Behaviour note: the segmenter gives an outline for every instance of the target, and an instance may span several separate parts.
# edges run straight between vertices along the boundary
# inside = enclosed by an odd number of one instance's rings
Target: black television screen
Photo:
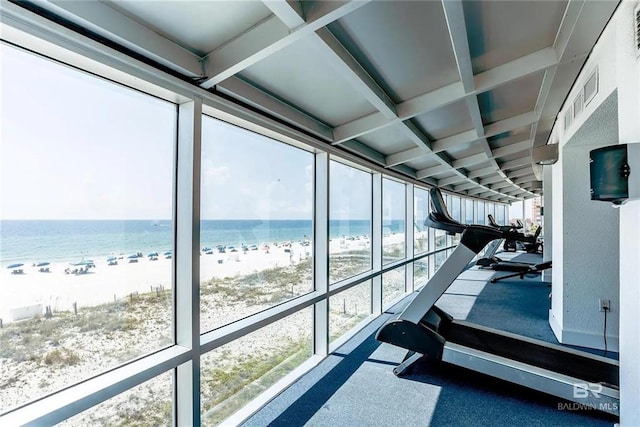
[[[590,165],[591,199],[593,200],[617,202],[625,200],[629,197],[628,181],[627,144],[621,144],[612,146],[595,149],[590,152]]]

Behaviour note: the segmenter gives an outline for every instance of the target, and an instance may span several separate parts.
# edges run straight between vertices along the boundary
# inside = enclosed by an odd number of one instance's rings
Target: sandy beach
[[[160,255],[155,262],[144,256],[134,263],[130,263],[126,257],[118,260],[118,265],[108,265],[106,258],[100,259],[94,258],[95,268],[90,268],[86,274],[67,274],[64,270],[77,268],[65,263],[54,263],[48,266],[49,272],[40,272],[38,267],[25,264],[22,268],[24,274],[13,274],[10,269],[4,268],[0,270],[0,318],[5,324],[22,318],[16,309],[31,306],[40,305],[43,313],[48,305],[52,311],[72,311],[74,302],[79,307],[86,307],[112,302],[126,297],[133,293],[144,293],[160,289],[171,289],[172,285],[171,275],[172,261]],[[293,265],[312,256],[312,245],[304,246],[300,243],[271,244],[268,251],[264,249],[219,253],[213,247],[213,254],[200,254],[200,273],[201,281],[216,278],[234,277],[248,274],[270,268]],[[330,243],[330,253],[335,254],[368,248],[369,240],[364,237],[347,238],[333,239]],[[397,234],[385,238],[385,244],[394,245],[402,241],[403,235]]]
[[[118,265],[108,265],[106,260],[94,259],[95,266],[83,274],[66,274],[65,269],[76,268],[64,263],[50,264],[48,272],[40,272],[36,266],[24,265],[24,274],[12,274],[8,268],[0,272],[0,312],[5,326],[0,331],[2,342],[0,354],[0,411],[81,380],[172,343],[171,273],[172,261],[161,256],[156,262],[144,257],[131,264],[126,258],[118,260]],[[206,331],[312,290],[311,265],[312,245],[292,244],[270,245],[269,252],[263,249],[235,252],[204,254],[200,255],[201,299],[201,327]],[[229,372],[238,371],[238,378],[245,378],[244,371],[256,366],[268,366],[269,380],[262,380],[262,389],[296,365],[291,361],[307,359],[311,329],[311,310],[307,309],[281,320],[267,330],[247,336],[206,355],[210,365],[203,369],[203,381],[211,385],[203,399],[217,402],[227,379],[218,385],[218,378],[229,378]],[[330,331],[333,337],[344,333],[369,314],[370,287],[360,285],[333,297],[330,309]],[[158,401],[152,401],[132,406],[127,400],[115,401],[76,417],[80,426],[112,418],[114,413],[127,415],[141,408],[154,408]],[[370,247],[367,238],[334,239],[329,245],[331,255],[360,253]],[[219,416],[226,417],[253,397],[243,392],[242,399],[234,397],[211,406]],[[19,322],[10,318],[18,309],[36,305],[40,311]],[[149,382],[147,396],[159,395],[167,386],[166,379]],[[384,241],[386,249],[397,250],[403,245],[403,235],[390,235]],[[347,271],[355,258],[348,256],[342,259]],[[49,306],[53,314],[47,320],[44,308]],[[163,404],[163,411],[172,406]],[[398,275],[400,283],[405,275]],[[78,311],[74,313],[74,302]]]

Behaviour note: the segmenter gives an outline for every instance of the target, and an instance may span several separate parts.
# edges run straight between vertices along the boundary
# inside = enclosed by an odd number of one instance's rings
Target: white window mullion
[[[174,288],[175,316],[175,330],[176,344],[192,350],[192,357],[190,361],[177,367],[174,379],[174,403],[175,407],[174,418],[174,425],[200,425],[200,297],[199,293],[200,229],[200,189],[202,114],[202,99],[196,99],[178,106],[178,136],[175,208]]]
[[[372,256],[372,269],[375,273],[381,271],[382,265],[382,197],[382,174],[375,172],[372,176],[372,234],[371,238]],[[377,275],[372,280],[372,314],[378,314],[382,313],[382,275]]]
[[[328,298],[329,266],[329,232],[328,228],[329,222],[329,155],[325,153],[318,153],[315,157],[314,223],[313,256],[314,267],[313,271],[315,288],[316,292],[325,295],[323,299],[314,304],[314,354],[323,356],[328,354],[329,348],[329,302]]]
[[[414,205],[414,184],[406,184],[405,187],[406,191],[405,202],[405,253],[408,260],[414,258],[414,232],[415,228]],[[412,263],[405,266],[405,292],[412,292],[414,284],[414,264]]]

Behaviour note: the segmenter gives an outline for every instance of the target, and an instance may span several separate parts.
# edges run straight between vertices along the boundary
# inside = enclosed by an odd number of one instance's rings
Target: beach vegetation
[[[44,356],[43,360],[46,365],[50,365],[71,366],[78,364],[80,361],[80,357],[76,353],[71,350],[64,348],[60,348],[52,351],[48,353]]]
[[[215,425],[219,424],[254,398],[294,369],[310,356],[309,351],[310,346],[306,339],[297,341],[290,341],[287,346],[276,352],[244,355],[241,360],[236,359],[229,363],[216,363],[214,368],[208,369],[202,368],[202,377],[203,394],[209,398],[203,400],[203,419]]]

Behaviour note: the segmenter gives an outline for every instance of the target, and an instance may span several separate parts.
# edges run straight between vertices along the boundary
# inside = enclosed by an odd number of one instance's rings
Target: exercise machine
[[[493,277],[490,281],[492,284],[502,280],[519,276],[521,280],[526,275],[537,274],[541,274],[542,271],[552,268],[552,261],[547,261],[536,264],[521,263],[515,262],[504,261],[493,264],[490,266],[493,270],[498,271],[510,272],[513,273],[497,277]]]
[[[458,276],[487,244],[496,239],[511,238],[510,231],[504,231],[486,226],[461,224],[450,217],[439,189],[435,186],[431,191],[432,211],[425,221],[426,225],[462,234],[460,242],[454,251],[428,282],[415,296],[398,316],[391,319],[378,330],[376,339],[409,350],[403,362],[394,369],[395,375],[400,375],[419,359],[436,360],[465,368],[581,404],[589,408],[619,415],[619,366],[617,361],[538,340],[455,319],[434,305]]]

